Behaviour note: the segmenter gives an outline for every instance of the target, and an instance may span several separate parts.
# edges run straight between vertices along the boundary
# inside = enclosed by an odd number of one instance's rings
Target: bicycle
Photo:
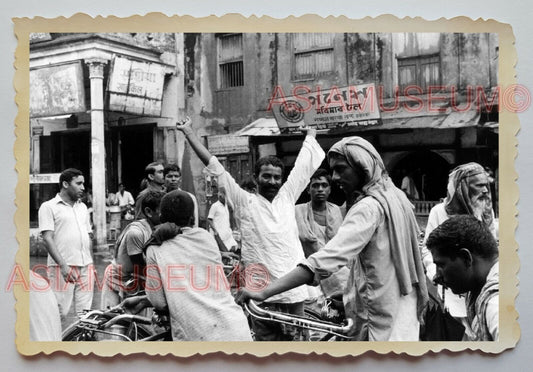
[[[271,321],[291,326],[297,328],[309,330],[318,332],[319,337],[312,341],[335,341],[339,339],[350,339],[349,335],[353,327],[353,320],[349,318],[339,323],[325,320],[323,315],[315,312],[309,309],[305,309],[306,316],[301,316],[264,309],[258,306],[256,302],[250,299],[248,302],[243,304],[244,308],[249,315],[257,319]]]
[[[171,339],[170,326],[168,316],[154,310],[152,318],[127,313],[126,303],[124,300],[122,303],[108,310],[86,310],[80,317],[80,319],[68,327],[62,334],[62,341],[163,341]],[[143,301],[145,296],[128,297],[128,308],[135,305],[135,301]]]

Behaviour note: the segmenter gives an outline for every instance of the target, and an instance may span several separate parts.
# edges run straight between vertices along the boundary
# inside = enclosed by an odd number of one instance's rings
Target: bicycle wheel
[[[62,334],[62,341],[96,341],[95,337],[94,332],[85,328],[81,326],[79,321],[78,321],[68,327]]]
[[[97,329],[92,330],[85,327],[78,321],[67,328],[62,335],[62,341],[129,341],[127,340],[136,341],[148,338],[156,333],[142,325],[132,322],[128,325],[113,325],[107,328]],[[159,338],[155,340],[162,340]]]

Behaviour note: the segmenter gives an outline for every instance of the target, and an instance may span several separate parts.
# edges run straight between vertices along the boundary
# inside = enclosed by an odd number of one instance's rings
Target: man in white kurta
[[[237,243],[234,239],[230,221],[230,215],[228,207],[226,203],[225,190],[221,187],[218,191],[218,200],[210,207],[208,215],[208,220],[213,233],[216,239],[219,239],[218,243],[223,246],[219,248],[223,251],[233,251],[237,249]]]
[[[242,189],[220,163],[216,157],[211,158],[208,167],[209,172],[218,177],[218,183],[225,187],[227,198],[233,207],[241,226],[242,262],[246,268],[264,275],[264,279],[269,282],[281,277],[292,269],[295,263],[304,259],[303,249],[300,242],[295,216],[295,203],[307,185],[311,176],[318,168],[326,155],[313,135],[307,135],[303,144],[292,171],[278,193],[271,202],[260,194],[252,194]],[[309,296],[306,287],[301,286],[272,297],[268,301],[265,306],[279,310],[285,308],[277,304],[297,304],[302,302]],[[254,328],[259,331],[257,338],[267,340],[278,340],[260,325]]]

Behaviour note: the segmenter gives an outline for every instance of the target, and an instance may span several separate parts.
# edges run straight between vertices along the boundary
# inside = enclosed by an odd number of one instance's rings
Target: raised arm
[[[298,198],[309,182],[310,179],[313,174],[320,166],[326,154],[316,140],[316,131],[314,128],[304,127],[300,127],[300,129],[306,136],[295,162],[293,169],[289,175],[283,187],[287,192],[291,199],[291,203],[295,203]]]
[[[192,123],[191,119],[187,116],[186,120],[176,124],[176,128],[182,132],[197,155],[206,167],[209,163],[209,161],[212,156],[208,150],[201,142],[192,129]]]

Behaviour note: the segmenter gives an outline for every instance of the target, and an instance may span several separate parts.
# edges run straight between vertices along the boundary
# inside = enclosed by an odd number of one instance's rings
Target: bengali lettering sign
[[[59,183],[60,173],[45,173],[41,174],[30,174],[30,184],[52,184]]]
[[[248,137],[244,136],[221,135],[208,136],[208,148],[210,152],[214,155],[222,155],[244,153],[249,153],[249,141]]]
[[[83,70],[80,62],[67,64],[30,70],[30,117],[43,117],[82,112],[86,111],[85,98],[85,92],[83,80]]]
[[[374,84],[362,84],[345,87],[332,87],[324,91],[318,87],[313,91],[307,86],[296,86],[293,90],[291,96],[286,96],[281,87],[276,87],[271,97],[268,109],[272,110],[282,133],[296,131],[298,127],[304,123],[317,129],[328,129],[340,127],[361,126],[368,126],[381,124],[381,120],[378,103],[376,97],[376,89]]]
[[[108,84],[109,100],[109,110],[114,111],[123,112],[141,115],[156,116],[160,116],[163,91],[164,77],[164,68],[161,64],[135,61],[120,57],[115,57],[113,60]]]

